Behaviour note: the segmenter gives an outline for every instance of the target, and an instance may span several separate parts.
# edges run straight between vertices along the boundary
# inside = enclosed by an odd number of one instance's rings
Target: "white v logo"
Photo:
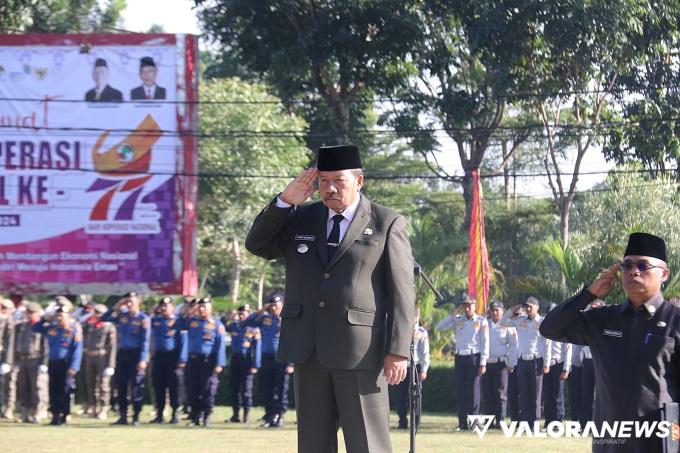
[[[483,438],[485,434],[495,419],[495,415],[468,415],[468,425],[472,427],[473,431],[477,433],[480,438]]]

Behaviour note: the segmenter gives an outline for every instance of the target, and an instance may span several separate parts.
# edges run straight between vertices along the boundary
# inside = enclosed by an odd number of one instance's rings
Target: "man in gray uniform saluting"
[[[254,254],[269,259],[284,256],[286,269],[286,291],[277,361],[295,363],[295,392],[298,423],[298,452],[337,452],[337,427],[342,426],[347,452],[391,452],[388,420],[389,412],[387,384],[397,384],[404,379],[415,318],[413,260],[404,217],[393,211],[370,201],[359,193],[364,181],[358,149],[354,145],[319,148],[316,168],[304,170],[257,216],[246,240],[246,247]],[[314,183],[318,178],[321,201],[302,205],[315,191]]]
[[[644,233],[632,233],[629,239],[623,262],[611,266],[592,283],[575,296],[559,305],[546,316],[540,328],[541,334],[550,339],[589,346],[592,354],[596,379],[596,395],[594,421],[599,427],[604,422],[610,423],[628,421],[653,423],[661,420],[661,409],[664,403],[678,400],[678,379],[680,343],[680,308],[665,302],[660,289],[669,276],[665,242],[659,237]],[[655,433],[648,437],[636,437],[635,430],[630,438],[593,438],[593,452],[639,452],[650,453],[662,451],[662,440]],[[615,284],[619,271],[627,299],[622,303],[583,311],[589,303],[608,294]]]

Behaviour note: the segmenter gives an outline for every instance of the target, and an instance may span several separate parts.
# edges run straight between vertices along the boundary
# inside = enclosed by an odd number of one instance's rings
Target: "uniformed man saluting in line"
[[[231,393],[233,414],[229,421],[239,423],[239,408],[243,406],[243,422],[248,424],[250,410],[253,404],[253,379],[261,365],[261,335],[258,327],[247,327],[243,323],[249,314],[247,305],[242,305],[238,309],[233,318],[226,327],[227,332],[231,335],[230,385]]]
[[[204,297],[198,300],[195,315],[184,321],[187,324],[180,327],[187,332],[187,348],[183,348],[180,363],[187,364],[187,391],[190,408],[190,427],[197,426],[202,422],[203,426],[208,427],[210,423],[210,416],[212,412],[219,382],[218,376],[226,365],[226,346],[225,329],[222,322],[212,316],[212,300],[208,297]]]
[[[264,400],[265,412],[262,427],[278,428],[284,425],[284,417],[288,407],[289,376],[294,370],[292,363],[278,362],[275,359],[279,345],[281,326],[281,313],[283,301],[283,295],[275,291],[267,298],[267,302],[262,308],[251,315],[242,324],[247,327],[255,327],[260,330],[262,338],[262,365],[258,375],[261,392]]]
[[[179,420],[178,416],[179,400],[178,394],[179,386],[180,354],[186,342],[186,332],[180,331],[180,322],[174,313],[173,299],[165,296],[158,304],[156,308],[156,314],[151,321],[152,342],[153,346],[153,359],[152,376],[153,388],[155,392],[156,416],[150,423],[163,423],[167,390],[172,411],[170,424],[177,424]]]
[[[622,263],[615,264],[602,273],[597,279],[575,296],[560,304],[547,314],[540,329],[542,334],[550,339],[590,346],[596,375],[595,422],[646,421],[651,422],[662,420],[660,410],[665,402],[678,401],[677,378],[680,361],[680,308],[665,302],[660,289],[669,276],[665,241],[659,237],[645,233],[632,233],[629,239]],[[636,438],[634,433],[629,439],[593,439],[593,452],[636,452],[653,453],[662,451],[662,440],[654,434],[648,437]],[[596,299],[605,297],[615,285],[619,272],[627,299],[622,303],[584,311],[587,305]]]
[[[40,419],[38,411],[40,400],[39,390],[45,385],[47,380],[40,376],[47,372],[47,356],[48,348],[45,336],[32,330],[32,326],[40,322],[43,311],[40,305],[34,302],[29,302],[26,307],[26,318],[16,323],[15,330],[14,373],[16,374],[17,390],[17,401],[21,411],[21,421],[31,423],[38,423]]]
[[[116,328],[112,323],[103,321],[102,317],[108,310],[104,304],[96,304],[92,315],[86,318],[83,328],[84,336],[84,354],[83,367],[85,375],[87,406],[91,411],[93,416],[99,419],[106,419],[111,389],[110,381],[115,369],[117,348]]]
[[[49,388],[50,410],[52,414],[50,425],[62,425],[67,423],[67,418],[70,414],[71,394],[75,387],[75,377],[80,368],[83,349],[81,324],[69,317],[69,306],[59,305],[56,309],[53,317],[37,323],[32,326],[33,331],[47,336],[49,355],[48,369],[49,379]]]
[[[538,313],[539,303],[535,297],[528,297],[524,305],[517,305],[505,312],[500,322],[500,326],[507,327],[514,327],[517,333],[518,343],[518,360],[516,370],[522,421],[527,421],[532,427],[536,420],[541,419],[541,402],[543,374],[550,371],[545,368],[544,359],[546,357],[548,344],[539,331],[539,327],[543,319]]]
[[[515,328],[501,326],[500,322],[505,308],[501,301],[493,301],[489,307],[489,355],[486,372],[482,378],[482,385],[484,396],[485,413],[495,415],[494,428],[500,428],[500,423],[506,418],[509,375],[514,371],[518,360],[517,335]]]
[[[488,321],[483,317],[476,314],[475,309],[476,301],[472,298],[466,298],[463,302],[461,307],[457,311],[440,321],[436,328],[440,330],[455,329],[455,335],[456,351],[454,372],[458,403],[458,411],[459,425],[457,430],[467,430],[471,428],[468,423],[468,415],[480,415],[480,378],[486,371],[486,363],[489,356],[489,332]],[[464,315],[459,314],[462,309]]]
[[[116,304],[113,309],[103,316],[102,321],[111,321],[116,325],[119,339],[119,346],[116,359],[116,379],[120,417],[114,424],[119,425],[128,425],[128,386],[132,387],[133,413],[132,425],[139,426],[139,415],[142,409],[144,397],[144,387],[147,364],[149,356],[150,324],[149,316],[140,311],[140,299],[135,293],[129,293]]]

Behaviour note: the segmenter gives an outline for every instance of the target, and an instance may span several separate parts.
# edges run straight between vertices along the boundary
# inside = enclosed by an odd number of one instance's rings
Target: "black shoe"
[[[263,422],[260,426],[265,428],[270,427],[273,425],[273,421],[271,417],[266,417]]]
[[[136,412],[133,416],[133,418],[131,424],[133,426],[138,426],[140,425],[139,416],[139,412]]]
[[[179,419],[176,410],[173,410],[171,419],[170,419],[169,423],[172,424],[177,424],[179,423]]]
[[[198,419],[191,419],[191,420],[187,425],[187,427],[192,428],[198,426],[200,426],[200,423]]]
[[[407,420],[403,419],[400,419],[398,424],[397,429],[408,429],[408,424]]]
[[[68,420],[67,415],[62,415],[59,421],[59,425],[63,426],[68,425]]]
[[[271,419],[269,425],[268,423],[267,427],[272,428],[277,428],[283,425],[279,425],[280,415],[278,414],[274,414]]]
[[[202,423],[203,427],[210,427],[211,424],[210,419],[208,416],[205,416]]]
[[[237,413],[233,413],[235,414],[229,419],[229,422],[236,423],[240,423],[240,420]]]
[[[250,419],[249,414],[249,409],[245,408],[247,409],[244,409],[243,418],[243,423],[249,423]]]
[[[113,425],[128,425],[127,417],[121,416],[118,420],[110,424]]]
[[[164,419],[162,415],[157,415],[154,419],[149,422],[151,424],[160,424],[164,423]]]
[[[60,417],[57,415],[53,415],[52,419],[49,424],[50,425],[54,426],[58,426],[60,423]]]

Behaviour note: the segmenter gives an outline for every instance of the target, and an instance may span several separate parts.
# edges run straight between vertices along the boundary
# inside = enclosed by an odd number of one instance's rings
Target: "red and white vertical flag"
[[[468,294],[476,300],[476,312],[481,315],[485,313],[488,306],[489,284],[489,278],[490,270],[485,235],[483,200],[482,188],[479,177],[479,171],[475,169],[472,173],[473,182],[472,209],[469,236],[469,283]]]

